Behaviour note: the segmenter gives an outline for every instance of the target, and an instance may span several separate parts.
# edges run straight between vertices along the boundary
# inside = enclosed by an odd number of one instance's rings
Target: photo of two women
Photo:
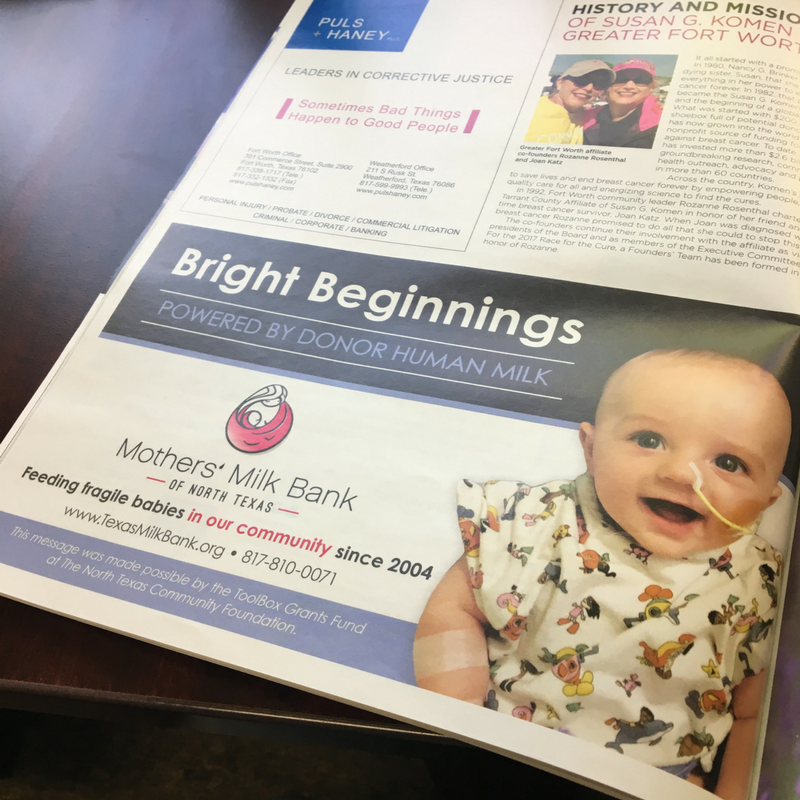
[[[670,55],[579,57],[572,55],[558,55],[550,69],[550,84],[544,88],[525,137],[526,143],[584,145],[649,149],[653,147],[678,56]]]

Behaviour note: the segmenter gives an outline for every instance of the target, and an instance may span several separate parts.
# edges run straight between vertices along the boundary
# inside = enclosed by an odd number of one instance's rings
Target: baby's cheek
[[[624,486],[602,477],[595,477],[595,489],[599,503],[611,517],[624,527],[624,523],[635,505],[635,494]]]
[[[604,507],[614,503],[615,492],[613,483],[609,482],[604,471],[595,469],[593,476],[595,491],[599,500]]]
[[[745,526],[750,524],[755,521],[768,505],[768,501],[750,497],[742,497],[742,495],[734,492],[728,499],[728,514],[722,513],[738,524]]]

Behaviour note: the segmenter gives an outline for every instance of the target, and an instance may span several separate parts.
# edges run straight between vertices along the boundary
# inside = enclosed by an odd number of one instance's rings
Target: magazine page
[[[796,60],[777,35],[797,22],[788,10],[722,9],[716,2],[577,5],[511,2],[489,13],[475,2],[315,2],[294,6],[272,45],[121,272],[67,360],[0,457],[0,569],[4,594],[56,612],[421,724],[628,797],[743,795],[748,785],[761,692],[769,672],[798,474],[799,319],[794,301],[792,145],[775,119],[752,147],[743,145],[744,113],[766,119],[786,97],[755,91]],[[725,98],[741,97],[724,132],[711,127],[713,115],[693,75],[719,85],[725,73]],[[702,146],[739,164],[725,172]],[[732,200],[736,182],[751,191],[746,203]],[[688,134],[694,114],[704,114],[704,131]]]
[[[181,185],[172,209],[188,222],[336,247],[551,277],[793,312],[797,311],[798,146],[790,85],[798,80],[799,13],[789,4],[775,8],[730,2],[572,3],[509,3],[486,14],[483,4],[466,1],[455,14],[448,2],[407,4],[404,34],[361,40],[354,20],[312,6],[281,52],[261,65],[209,145],[206,162]],[[621,67],[626,82],[602,89]]]

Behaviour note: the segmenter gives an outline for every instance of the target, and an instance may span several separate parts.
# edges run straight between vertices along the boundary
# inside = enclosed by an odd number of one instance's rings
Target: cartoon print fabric
[[[596,743],[654,765],[673,769],[699,761],[707,771],[732,724],[731,691],[743,678],[765,669],[770,649],[768,634],[773,621],[780,556],[758,535],[744,535],[723,549],[676,560],[654,556],[613,525],[598,506],[591,477],[583,475],[575,481],[555,480],[536,487],[517,482],[460,483],[458,490],[459,523],[475,596],[493,629],[488,639],[490,675],[486,706]]]

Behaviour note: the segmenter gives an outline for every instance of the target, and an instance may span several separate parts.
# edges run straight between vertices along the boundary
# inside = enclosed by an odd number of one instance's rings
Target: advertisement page
[[[800,16],[786,9],[733,3],[505,4],[488,12],[476,2],[316,0],[296,6],[81,334],[0,454],[0,573],[6,595],[79,619],[439,730],[625,796],[740,796],[749,782],[763,691],[770,671],[796,502],[800,397],[795,135],[786,126],[787,94],[776,90],[796,77]]]
[[[456,733],[567,770],[560,737],[573,734],[572,750],[598,762],[583,778],[622,788],[614,753],[632,756],[655,796],[673,776],[710,765],[733,720],[727,710],[738,684],[768,665],[776,588],[791,515],[798,452],[786,397],[797,398],[797,318],[532,277],[359,254],[174,224],[163,237],[116,309],[104,306],[0,464],[4,500],[0,521],[4,581],[12,595],[97,623]],[[443,695],[436,675],[463,669],[461,627],[436,629],[436,613],[455,620],[460,601],[446,595],[463,563],[463,583],[494,633],[481,641],[493,689],[473,705]],[[601,456],[612,396],[626,427],[620,456]],[[635,479],[646,505],[620,489]],[[537,723],[519,740],[520,720]],[[703,709],[716,696],[714,716]]]

